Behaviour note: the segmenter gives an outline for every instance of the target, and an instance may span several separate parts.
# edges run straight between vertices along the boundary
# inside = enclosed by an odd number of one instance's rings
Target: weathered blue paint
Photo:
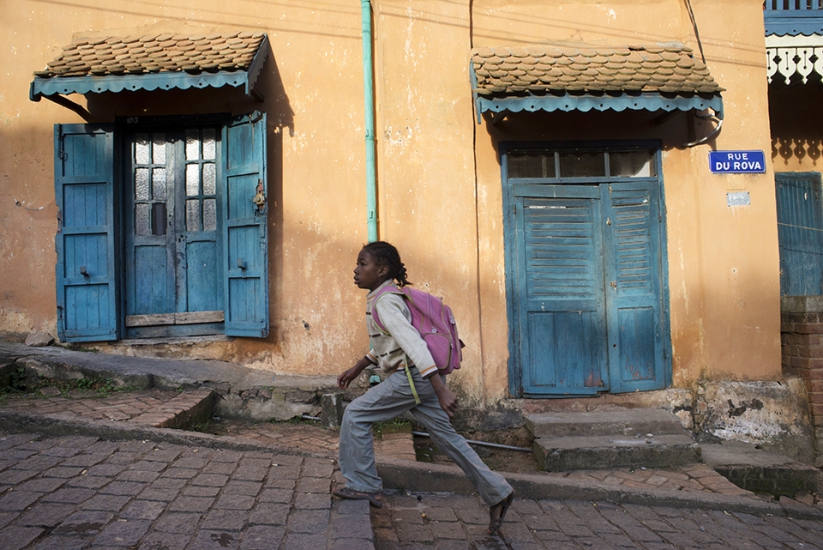
[[[658,93],[648,93],[583,94],[537,95],[498,97],[485,97],[475,94],[475,103],[478,119],[483,112],[490,111],[496,113],[506,111],[513,112],[560,111],[567,112],[576,111],[587,112],[592,110],[599,111],[611,110],[620,112],[626,110],[671,111],[679,110],[683,111],[713,109],[719,118],[723,119],[723,104],[721,95],[701,95],[668,97]]]
[[[363,63],[364,93],[365,142],[366,194],[367,228],[368,242],[375,242],[378,238],[377,209],[376,164],[374,130],[375,107],[374,102],[373,70],[373,48],[372,43],[371,4],[370,0],[361,0],[361,20]]]
[[[823,35],[823,7],[817,2],[807,2],[803,0],[797,3],[793,1],[784,3],[784,0],[765,0],[764,4],[765,36],[793,36],[802,35],[806,36]]]
[[[640,390],[660,389],[665,386],[666,344],[663,296],[661,233],[662,217],[659,198],[659,183],[655,181],[639,181],[601,185],[603,212],[611,223],[604,232],[606,241],[604,264],[608,283],[605,294],[607,315],[609,363],[611,392],[615,393]]]
[[[502,162],[505,188],[504,199],[510,350],[510,391],[514,396],[545,397],[591,395],[601,391],[623,392],[664,388],[671,381],[670,364],[663,215],[660,178],[579,178],[575,180],[507,180],[506,145],[502,146]],[[655,161],[659,173],[659,153]]]
[[[781,279],[781,295],[823,295],[823,190],[821,186],[821,174],[817,172],[808,173],[775,173]]]
[[[55,182],[56,200],[61,216],[56,237],[57,262],[56,269],[58,321],[58,337],[64,342],[114,340],[118,336],[117,325],[118,286],[116,282],[114,245],[115,231],[113,150],[113,134],[111,128],[82,125],[55,125]]]
[[[218,175],[224,199],[221,210],[223,241],[224,290],[226,303],[225,314],[226,335],[266,337],[269,329],[268,296],[267,211],[266,205],[259,209],[252,201],[260,185],[265,194],[266,186],[266,120],[265,113],[255,113],[235,120],[225,126],[222,134],[223,162],[222,175]]]

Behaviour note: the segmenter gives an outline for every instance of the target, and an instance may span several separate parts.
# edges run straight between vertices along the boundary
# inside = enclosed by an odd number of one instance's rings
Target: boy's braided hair
[[[406,268],[400,258],[399,252],[394,246],[387,242],[381,241],[375,241],[364,246],[363,251],[369,253],[378,265],[386,265],[389,269],[389,274],[396,282],[398,287],[402,287],[413,284],[407,278]]]

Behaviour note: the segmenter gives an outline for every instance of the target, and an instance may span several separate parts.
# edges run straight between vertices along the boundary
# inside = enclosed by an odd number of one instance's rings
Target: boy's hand
[[[361,372],[362,371],[355,366],[347,370],[340,374],[337,380],[337,384],[339,388],[345,389],[349,387],[350,383],[354,380],[360,375]]]
[[[344,389],[348,388],[351,382],[357,378],[366,367],[373,363],[364,357],[356,365],[340,374],[337,380],[337,384],[339,388]]]
[[[428,377],[433,389],[437,396],[440,406],[449,417],[452,419],[457,408],[457,397],[447,388],[438,372]]]

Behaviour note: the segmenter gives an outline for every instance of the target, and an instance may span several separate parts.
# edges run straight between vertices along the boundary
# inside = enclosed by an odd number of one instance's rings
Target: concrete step
[[[814,466],[802,463],[777,453],[765,450],[752,444],[735,441],[722,441],[717,443],[701,445],[702,455],[705,463],[737,486],[756,493],[795,498],[802,495],[819,494],[823,489],[823,472]]]
[[[535,438],[574,436],[630,436],[652,434],[656,436],[666,434],[684,434],[684,429],[679,418],[670,412],[656,409],[623,409],[623,410],[600,412],[549,412],[524,415],[526,427]]]
[[[701,456],[699,445],[693,441],[689,435],[682,433],[638,437],[618,435],[546,437],[536,439],[533,443],[535,458],[541,468],[550,472],[573,470],[621,468],[668,468],[698,462]]]

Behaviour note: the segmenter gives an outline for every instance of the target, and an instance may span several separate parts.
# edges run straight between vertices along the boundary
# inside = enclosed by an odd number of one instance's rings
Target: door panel
[[[226,300],[226,335],[265,337],[269,329],[268,290],[267,215],[265,197],[267,180],[265,166],[266,136],[266,113],[255,113],[235,120],[223,128],[223,152],[225,160],[224,176],[219,179],[225,187],[223,191],[225,202],[222,212],[222,220],[224,236],[223,262],[224,284]],[[262,198],[261,204],[256,204],[252,199],[258,196]]]
[[[513,185],[516,277],[512,307],[516,320],[512,330],[512,340],[519,363],[520,388],[525,396],[591,395],[601,391],[622,392],[663,388],[667,382],[666,322],[662,278],[662,232],[658,181],[642,180],[618,183]]]
[[[114,206],[113,134],[109,129],[84,125],[56,125],[55,130],[55,186],[57,205],[61,216],[56,237],[57,262],[56,267],[58,322],[58,336],[63,341],[99,341],[117,339],[117,288],[115,276],[114,237]]]
[[[160,128],[130,134],[127,140],[129,153],[128,188],[126,199],[127,302],[126,323],[128,337],[156,337],[222,333],[223,289],[219,262],[217,174],[219,134],[214,127],[179,129]]]
[[[605,337],[601,320],[603,316],[602,285],[602,240],[599,230],[600,210],[593,196],[596,189],[577,187],[577,199],[569,188],[558,189],[545,185],[540,191],[546,195],[566,194],[568,198],[521,197],[518,201],[523,239],[522,252],[521,287],[525,300],[519,317],[528,339],[523,348],[523,387],[525,393],[592,394],[603,388],[605,360],[602,347],[595,344]]]
[[[660,221],[656,182],[631,182],[603,185],[603,208],[608,221],[606,230],[605,267],[608,283],[606,290],[607,325],[609,329],[609,356],[611,391],[620,392],[661,388],[665,386],[664,376],[663,319],[661,283],[661,243]]]

